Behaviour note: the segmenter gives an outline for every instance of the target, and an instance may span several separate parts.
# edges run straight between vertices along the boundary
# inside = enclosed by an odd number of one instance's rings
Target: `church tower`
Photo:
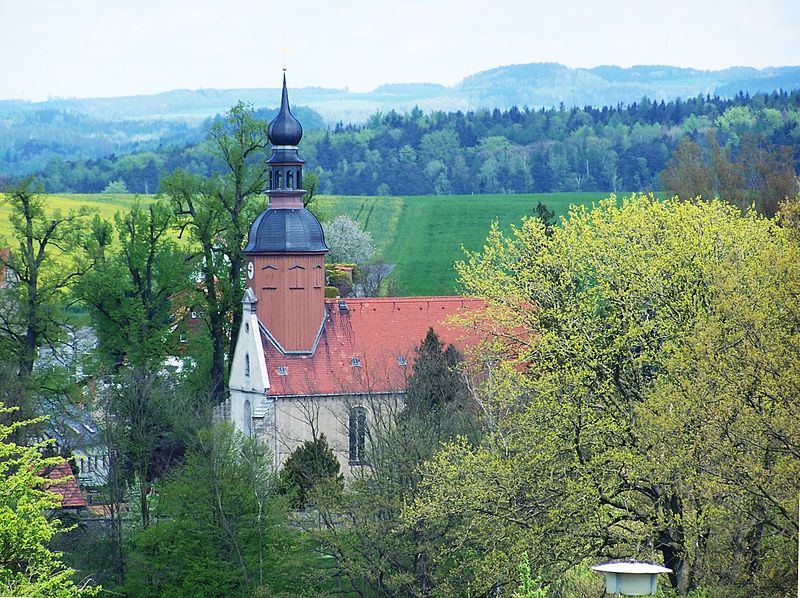
[[[256,303],[256,313],[266,332],[284,354],[309,354],[313,352],[324,323],[324,289],[325,283],[324,256],[329,249],[325,243],[322,227],[316,217],[303,206],[302,172],[304,161],[298,154],[297,146],[302,138],[302,126],[290,111],[286,81],[284,73],[280,111],[269,126],[268,133],[273,152],[269,160],[269,207],[254,220],[244,252],[247,260],[247,287],[252,290]]]

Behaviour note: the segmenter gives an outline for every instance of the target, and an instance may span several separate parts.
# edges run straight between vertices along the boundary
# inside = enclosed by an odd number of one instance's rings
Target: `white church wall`
[[[253,415],[262,415],[266,405],[266,394],[269,388],[269,381],[259,326],[256,314],[256,299],[251,289],[247,288],[243,300],[243,317],[236,343],[229,379],[230,397],[230,405],[229,418],[237,429],[250,436],[254,433]]]
[[[368,443],[370,434],[390,424],[402,403],[402,395],[398,393],[378,395],[352,395],[297,397],[281,397],[275,401],[276,461],[277,466],[281,466],[293,451],[304,442],[313,438],[314,434],[324,434],[329,445],[340,463],[340,471],[348,477],[361,466],[359,456],[364,450],[356,450],[356,455],[351,454],[351,424],[358,427],[359,419],[350,417],[359,409],[363,409],[364,418],[362,436],[363,444]],[[352,430],[356,434],[357,429]]]

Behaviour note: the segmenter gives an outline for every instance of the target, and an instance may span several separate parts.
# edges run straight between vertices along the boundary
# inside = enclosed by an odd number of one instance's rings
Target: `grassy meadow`
[[[129,194],[47,194],[45,205],[48,211],[60,210],[64,212],[86,206],[90,213],[90,218],[96,213],[102,218],[112,221],[115,213],[129,209],[137,199],[144,201],[150,201],[153,196],[140,196]],[[12,231],[9,219],[10,207],[2,201],[2,194],[0,194],[0,242],[7,246]]]
[[[524,216],[532,214],[539,200],[559,216],[565,214],[571,204],[590,204],[608,196],[608,193],[553,193],[546,194],[435,196],[380,197],[321,196],[318,201],[324,216],[330,218],[340,214],[346,214],[357,220],[373,237],[378,255],[388,263],[396,266],[395,273],[402,295],[447,295],[456,292],[456,278],[452,263],[464,256],[462,249],[478,250],[482,247],[491,222],[496,219],[505,231]],[[111,220],[116,211],[129,209],[138,197],[133,195],[50,195],[47,199],[47,207],[64,211],[85,205],[92,214]],[[11,231],[8,206],[0,203],[0,243],[8,245]],[[141,201],[149,201],[153,196],[142,196]]]
[[[357,219],[375,240],[377,252],[388,263],[396,265],[395,274],[403,295],[448,295],[456,292],[456,277],[453,264],[464,256],[462,248],[473,251],[481,249],[492,221],[496,219],[504,230],[534,212],[537,202],[541,201],[558,216],[564,215],[572,204],[590,204],[608,196],[608,193],[555,193],[547,194],[436,196],[386,197],[337,197],[321,198],[321,204],[326,215],[331,217],[343,213]]]

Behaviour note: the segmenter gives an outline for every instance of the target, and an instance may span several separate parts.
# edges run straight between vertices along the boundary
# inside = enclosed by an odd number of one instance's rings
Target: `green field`
[[[497,219],[505,231],[513,223],[519,223],[522,217],[532,213],[538,201],[542,201],[559,216],[565,214],[570,204],[590,204],[608,196],[608,193],[554,193],[547,194],[389,197],[357,197],[323,196],[319,198],[320,207],[327,217],[345,213],[359,221],[375,240],[377,252],[386,262],[396,266],[395,273],[402,295],[447,295],[456,292],[456,280],[453,263],[463,257],[462,246],[469,250],[481,249],[492,220]],[[48,206],[63,210],[83,206],[107,219],[111,219],[116,211],[129,208],[135,200],[134,195],[55,195],[47,197]],[[0,204],[0,239],[5,238],[7,245],[10,228],[8,207]]]
[[[60,210],[64,212],[81,207],[86,207],[92,216],[97,213],[102,219],[113,220],[114,215],[117,211],[129,209],[140,196],[129,194],[57,194],[53,195],[47,195],[45,204],[47,210]],[[9,206],[0,201],[0,241],[5,241],[5,245],[9,244],[9,237],[11,233],[11,225],[9,220],[10,210]],[[141,201],[149,201],[153,196],[141,196]]]
[[[396,274],[402,295],[447,295],[456,292],[456,276],[452,264],[464,256],[462,246],[468,250],[481,250],[492,220],[497,219],[504,230],[508,230],[510,224],[520,222],[523,216],[532,214],[538,201],[542,201],[558,216],[565,214],[571,204],[590,204],[608,196],[608,193],[555,193],[550,194],[438,196],[394,197],[346,197],[322,198],[321,203],[327,215],[348,214],[360,221],[376,242],[377,251],[387,263],[396,265]]]

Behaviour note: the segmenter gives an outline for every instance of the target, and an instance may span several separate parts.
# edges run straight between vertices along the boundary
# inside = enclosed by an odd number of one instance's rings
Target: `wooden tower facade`
[[[302,170],[304,162],[298,154],[297,146],[302,137],[302,126],[292,115],[289,106],[285,75],[284,76],[280,112],[269,125],[269,138],[273,148],[272,156],[268,160],[270,174],[269,205],[252,223],[245,252],[247,259],[247,284],[257,299],[257,316],[267,333],[283,353],[312,353],[321,332],[325,317],[324,304],[325,275],[324,270],[324,255],[328,251],[321,225],[314,215],[303,207]]]

